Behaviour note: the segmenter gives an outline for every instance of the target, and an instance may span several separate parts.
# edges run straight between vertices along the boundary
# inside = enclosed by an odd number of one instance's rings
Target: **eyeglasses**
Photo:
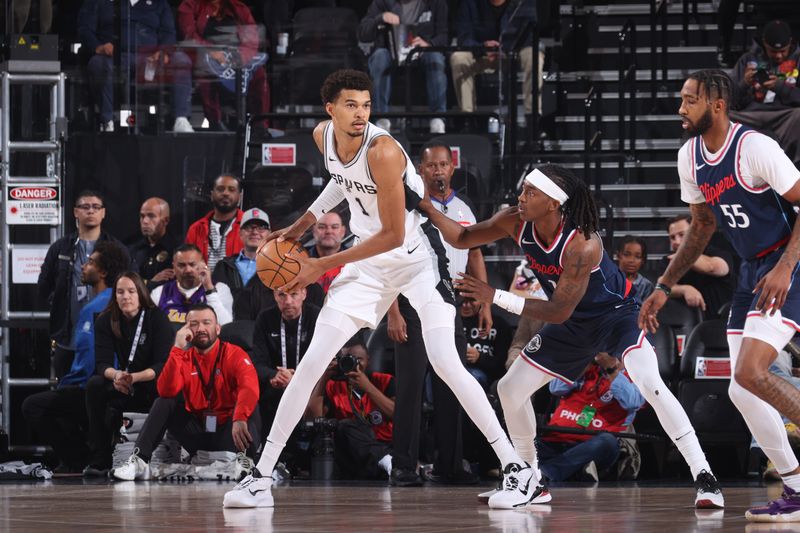
[[[269,231],[269,226],[258,224],[250,224],[240,228],[242,231],[255,232],[265,232]]]
[[[93,210],[97,211],[105,208],[104,207],[104,206],[100,204],[79,204],[75,206],[78,209],[85,211]]]

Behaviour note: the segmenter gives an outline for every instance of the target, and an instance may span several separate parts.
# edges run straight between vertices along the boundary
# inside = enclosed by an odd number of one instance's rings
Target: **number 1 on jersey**
[[[359,198],[355,198],[355,200],[361,208],[362,212],[365,216],[369,216],[369,214],[366,210],[361,201]]]

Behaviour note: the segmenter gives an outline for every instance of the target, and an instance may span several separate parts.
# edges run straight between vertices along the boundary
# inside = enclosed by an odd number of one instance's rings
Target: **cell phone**
[[[760,68],[755,72],[754,78],[756,82],[762,85],[767,82],[770,78],[770,74],[764,68]]]

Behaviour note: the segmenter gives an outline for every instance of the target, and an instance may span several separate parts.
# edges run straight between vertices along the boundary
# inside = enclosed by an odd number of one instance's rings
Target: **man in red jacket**
[[[240,236],[240,223],[244,212],[239,207],[242,189],[241,181],[232,175],[224,174],[215,179],[210,197],[214,209],[189,227],[186,237],[186,243],[193,244],[199,248],[208,267],[212,273],[217,263],[227,256],[238,254],[244,248]]]
[[[188,311],[186,325],[177,332],[174,346],[157,382],[159,397],[154,403],[137,439],[135,452],[122,466],[114,470],[114,478],[125,480],[150,479],[149,459],[167,428],[190,454],[200,449],[239,452],[240,474],[246,475],[254,464],[243,454],[252,458],[260,442],[261,424],[257,406],[259,394],[258,378],[251,360],[240,347],[219,340],[220,327],[213,308],[205,304],[197,304]]]

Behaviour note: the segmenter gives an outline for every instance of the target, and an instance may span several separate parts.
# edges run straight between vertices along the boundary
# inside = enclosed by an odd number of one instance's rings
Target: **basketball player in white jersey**
[[[454,392],[468,414],[489,441],[513,483],[508,483],[508,500],[520,505],[549,501],[549,492],[530,481],[540,478],[529,465],[520,459],[499,423],[481,387],[461,363],[454,342],[454,297],[443,248],[437,231],[415,208],[424,194],[424,186],[405,151],[388,133],[369,122],[371,81],[364,72],[342,69],[330,75],[321,88],[322,100],[331,119],[318,125],[313,134],[331,177],[330,182],[304,215],[288,228],[274,233],[269,237],[298,239],[324,213],[346,200],[351,214],[351,228],[359,241],[351,248],[323,258],[297,258],[302,268],[297,277],[281,289],[288,291],[313,283],[322,273],[344,264],[342,271],[332,283],[317,321],[314,336],[281,400],[260,460],[254,471],[224,496],[224,507],[273,507],[270,475],[287,440],[305,409],[313,388],[336,353],[360,328],[376,326],[397,296],[402,293],[416,310],[421,320],[424,340],[433,368]]]

